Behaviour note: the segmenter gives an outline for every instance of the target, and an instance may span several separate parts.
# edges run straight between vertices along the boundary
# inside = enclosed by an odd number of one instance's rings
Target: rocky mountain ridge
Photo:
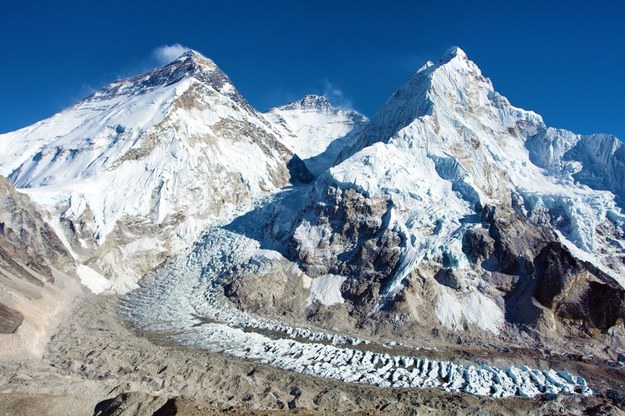
[[[81,294],[80,282],[76,279],[76,264],[60,238],[48,224],[49,219],[42,214],[42,209],[34,204],[27,196],[17,191],[7,179],[0,176],[0,356],[17,356],[25,352],[36,355],[41,354],[51,332],[71,306],[73,298]]]

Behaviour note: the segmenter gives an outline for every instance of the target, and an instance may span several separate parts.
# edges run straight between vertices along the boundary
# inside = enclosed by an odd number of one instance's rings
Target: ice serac
[[[365,116],[352,109],[333,106],[326,97],[312,94],[283,106],[270,109],[264,114],[280,133],[283,144],[305,161],[306,166],[316,175],[322,172],[331,166],[339,153],[352,142],[354,137],[362,130],[368,121]]]
[[[234,208],[249,206],[255,196],[278,189],[290,181],[287,165],[293,155],[279,140],[275,128],[239,94],[227,77],[212,61],[190,50],[168,65],[142,75],[112,83],[70,108],[50,118],[15,132],[0,136],[0,173],[54,214],[56,227],[65,238],[75,257],[91,269],[85,276],[101,276],[112,281],[115,288],[123,290],[134,286],[140,275],[162,261],[167,256],[189,246],[199,237],[205,226],[229,215]]]
[[[454,331],[473,327],[497,334],[508,323],[539,323],[552,328],[556,319],[563,326],[604,329],[624,318],[623,289],[625,282],[625,217],[622,211],[625,170],[623,145],[616,137],[604,135],[585,136],[547,127],[539,115],[515,107],[495,91],[491,82],[460,48],[452,48],[436,63],[428,62],[391,96],[351,144],[340,152],[336,165],[318,179],[289,241],[290,253],[310,276],[336,275],[347,277],[342,286],[343,297],[352,301],[365,323],[371,313],[392,313],[395,319],[428,327],[435,324]],[[551,289],[559,301],[535,302],[554,275],[566,276]],[[596,307],[602,318],[592,319],[581,311]],[[604,294],[611,302],[588,304],[588,299],[598,299]],[[564,298],[571,313],[562,313]],[[577,261],[559,261],[570,256]]]

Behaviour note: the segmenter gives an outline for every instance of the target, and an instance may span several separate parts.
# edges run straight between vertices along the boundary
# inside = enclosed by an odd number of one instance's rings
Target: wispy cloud
[[[436,62],[438,61],[442,54],[446,49],[441,47],[441,51],[427,51],[417,54],[409,54],[390,56],[384,61],[388,70],[409,74],[415,72],[429,61]]]
[[[152,56],[159,64],[163,65],[168,63],[174,60],[187,51],[191,49],[178,43],[170,45],[163,45],[156,48],[152,51]]]
[[[326,97],[334,105],[341,108],[348,109],[353,109],[351,101],[345,95],[341,89],[326,79],[323,79],[323,91],[322,95]]]
[[[97,91],[97,88],[96,88],[91,85],[87,83],[82,83],[80,88],[81,92],[81,94],[85,95],[89,95]]]

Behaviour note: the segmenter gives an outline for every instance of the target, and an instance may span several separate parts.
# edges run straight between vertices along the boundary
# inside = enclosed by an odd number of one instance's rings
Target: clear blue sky
[[[214,60],[230,77],[246,98],[261,111],[309,93],[335,92],[333,97],[371,116],[387,97],[428,59],[435,60],[454,44],[460,46],[513,104],[542,114],[548,124],[582,133],[607,132],[625,139],[625,1],[616,1],[338,1],[159,1],[52,1],[0,0],[0,132],[11,131],[52,115],[113,80],[158,66],[153,54],[154,48],[177,43],[195,49]]]

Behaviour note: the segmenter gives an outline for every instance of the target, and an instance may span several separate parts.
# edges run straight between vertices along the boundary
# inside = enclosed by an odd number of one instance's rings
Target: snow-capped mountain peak
[[[313,199],[321,197],[328,210],[306,216],[294,233],[293,244],[303,259],[310,257],[310,272],[319,274],[356,270],[345,285],[360,302],[367,284],[371,291],[368,297],[376,300],[374,312],[405,288],[411,277],[436,275],[443,281],[436,313],[441,323],[455,328],[465,318],[494,333],[504,318],[501,298],[493,297],[499,304],[482,295],[491,289],[480,276],[499,273],[529,276],[541,250],[549,242],[562,244],[577,257],[592,264],[625,288],[625,218],[617,197],[624,194],[625,151],[621,143],[609,136],[582,136],[546,127],[541,117],[533,112],[517,108],[495,91],[491,82],[460,48],[453,48],[435,63],[426,64],[392,94],[353,143],[340,154],[336,164],[318,180]],[[372,227],[369,242],[341,232],[354,224],[335,223],[332,215],[353,200],[364,201],[366,207],[379,206],[377,213],[358,216],[345,221],[379,225]],[[322,267],[324,259],[352,258],[353,247],[383,247],[371,258],[357,259],[326,269]],[[476,263],[467,243],[488,234],[496,248]],[[390,260],[393,272],[376,282],[361,280],[362,275],[378,276],[377,269],[367,270],[367,265]],[[452,284],[441,278],[450,270],[467,278],[466,282]],[[470,297],[490,312],[478,317],[470,316],[477,309],[467,303]],[[510,249],[497,239],[510,232]],[[353,246],[344,242],[352,237]]]
[[[192,60],[196,62],[211,65],[215,65],[213,61],[200,53],[194,50],[190,49],[182,54],[172,62]]]
[[[468,57],[464,50],[457,46],[454,46],[450,48],[441,56],[440,61],[442,63],[446,63],[456,58],[467,61]]]
[[[264,115],[280,133],[284,145],[290,149],[301,158],[306,160],[306,164],[313,174],[318,174],[325,170],[332,165],[337,155],[362,129],[368,121],[366,117],[355,110],[334,107],[326,96],[310,94],[303,98],[269,110]]]
[[[103,251],[98,256],[102,262],[94,268],[114,281],[120,275],[136,276],[133,272],[144,270],[155,260],[184,248],[195,241],[206,225],[228,214],[230,210],[250,203],[255,196],[280,188],[290,180],[287,164],[293,155],[281,142],[275,129],[238,92],[223,72],[210,60],[190,50],[165,66],[141,75],[114,82],[63,112],[26,128],[0,136],[0,173],[9,177],[16,187],[27,189],[31,197],[54,212],[60,220],[59,227],[67,227],[68,244],[79,254],[94,254],[88,250]],[[125,270],[134,255],[139,263],[146,264]],[[122,248],[127,251],[124,262],[118,262]],[[158,239],[151,233],[160,228]]]
[[[293,101],[279,108],[286,110],[293,110],[297,109],[308,110],[323,111],[327,112],[336,110],[327,97],[313,94],[308,94],[302,99]]]
[[[127,96],[146,93],[156,88],[163,88],[191,78],[204,83],[221,92],[235,94],[235,90],[228,78],[213,61],[194,51],[187,51],[169,64],[140,75],[116,81],[91,95],[85,100],[106,100],[120,95]]]
[[[469,118],[479,121],[479,112],[498,111],[503,114],[494,115],[498,122],[503,123],[506,128],[513,128],[517,118],[522,118],[531,124],[542,124],[542,118],[533,112],[518,109],[510,105],[507,99],[496,92],[490,79],[484,77],[479,67],[458,47],[452,47],[435,63],[429,62],[424,65],[404,84],[397,89],[374,115],[364,132],[352,145],[341,152],[339,162],[363,148],[377,142],[384,142],[415,121],[427,116],[435,116],[463,120]]]

